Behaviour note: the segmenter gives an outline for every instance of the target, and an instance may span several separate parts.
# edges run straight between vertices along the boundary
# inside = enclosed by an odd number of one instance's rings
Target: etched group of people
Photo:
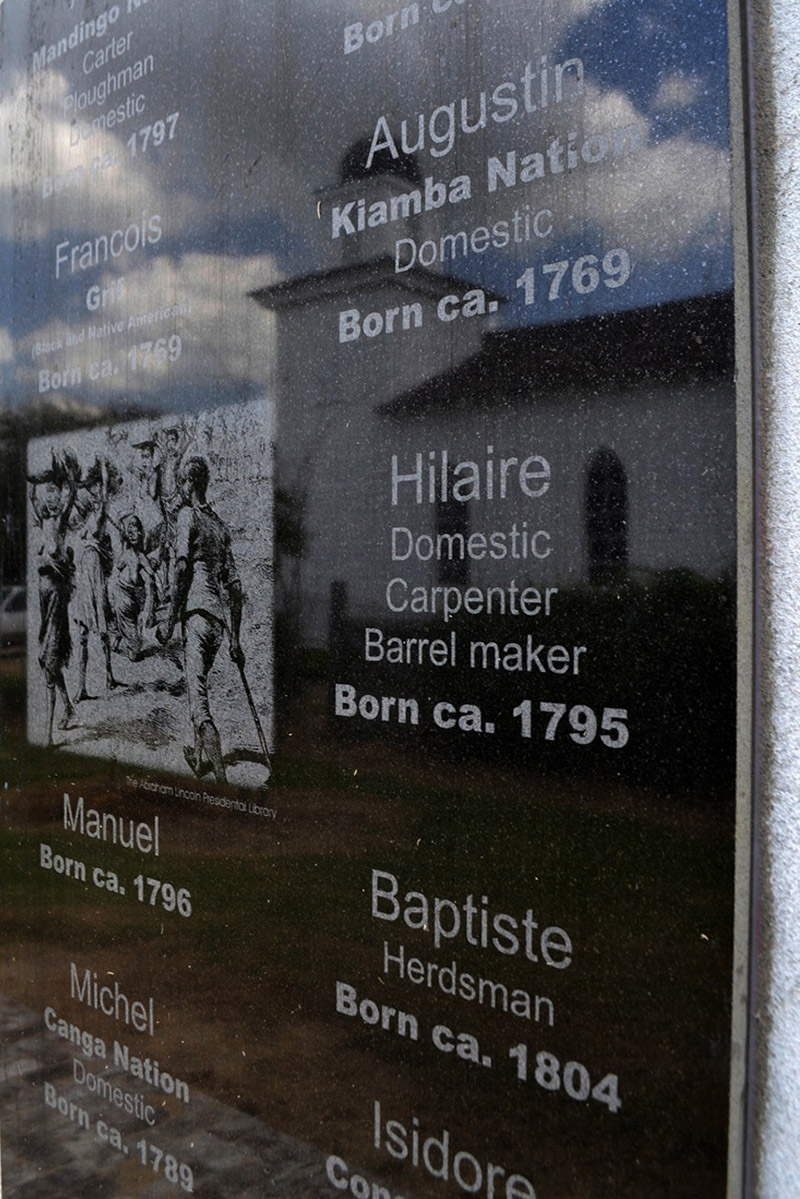
[[[133,445],[140,457],[132,490],[128,479],[128,509],[119,513],[117,501],[127,482],[114,463],[97,456],[85,475],[72,452],[52,453],[49,468],[28,477],[34,522],[40,532],[36,563],[39,597],[38,659],[48,692],[47,743],[52,744],[57,697],[63,707],[57,727],[68,730],[76,720],[75,705],[94,698],[86,688],[90,645],[96,641],[102,653],[107,692],[125,684],[115,675],[114,654],[134,663],[163,650],[180,627],[186,684],[195,742],[183,750],[188,764],[198,776],[211,770],[219,783],[227,780],[219,734],[209,706],[208,676],[226,634],[232,660],[242,672],[245,660],[239,640],[243,595],[233,556],[229,528],[206,501],[210,470],[206,459],[181,445],[179,430],[168,429],[160,445],[152,438]],[[78,635],[78,678],[74,704],[67,688],[66,671],[73,652],[73,625]]]

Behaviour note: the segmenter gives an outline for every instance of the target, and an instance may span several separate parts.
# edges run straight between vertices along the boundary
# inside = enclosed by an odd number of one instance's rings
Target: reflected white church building
[[[303,523],[306,551],[291,567],[304,638],[321,646],[328,635],[332,587],[352,617],[372,622],[424,619],[443,598],[434,588],[478,589],[510,592],[586,583],[606,587],[622,577],[682,566],[711,578],[733,569],[735,552],[735,488],[732,299],[728,293],[545,326],[500,330],[496,315],[502,300],[438,269],[395,270],[394,246],[404,229],[396,222],[332,244],[340,259],[328,269],[254,292],[256,301],[277,314],[278,478]],[[410,174],[378,173],[358,180],[358,193],[385,196],[420,186]],[[320,201],[321,214],[356,193],[347,177]],[[409,219],[419,241],[424,216]]]

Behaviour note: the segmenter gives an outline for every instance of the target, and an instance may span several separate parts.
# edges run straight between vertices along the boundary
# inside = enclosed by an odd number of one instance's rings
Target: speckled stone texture
[[[761,1199],[787,1199],[800,1194],[800,171],[800,7],[795,0],[753,0],[753,33],[759,254],[758,258],[760,378],[759,518],[758,527],[760,671],[757,749],[760,802],[756,826],[759,839],[759,900],[756,917],[757,983],[754,997],[755,1037],[752,1064],[756,1155],[749,1189]]]

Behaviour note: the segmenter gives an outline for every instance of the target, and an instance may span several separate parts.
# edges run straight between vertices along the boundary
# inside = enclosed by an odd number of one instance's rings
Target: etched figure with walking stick
[[[80,554],[77,566],[75,614],[79,630],[79,673],[77,702],[95,699],[87,690],[87,671],[91,633],[99,640],[102,649],[107,691],[119,686],[112,669],[109,621],[111,616],[107,586],[113,563],[113,549],[109,528],[108,509],[109,499],[119,489],[121,478],[116,470],[109,471],[107,460],[97,457],[79,486],[86,496],[85,500],[75,502],[80,534]]]
[[[52,745],[56,694],[61,697],[63,713],[59,723],[59,729],[69,729],[75,713],[67,689],[65,674],[72,647],[69,624],[69,605],[74,585],[74,558],[71,548],[66,545],[66,535],[78,492],[81,471],[75,456],[67,452],[60,456],[53,454],[50,468],[40,474],[28,476],[30,500],[36,525],[42,532],[37,556],[40,620],[38,639],[38,662],[44,674],[48,694],[46,744]]]
[[[238,668],[249,700],[249,689],[244,673],[245,657],[239,639],[243,599],[241,585],[234,560],[228,526],[207,503],[206,497],[209,480],[209,467],[205,458],[195,454],[182,461],[177,480],[185,503],[177,514],[174,571],[169,612],[157,635],[162,644],[167,644],[180,622],[184,650],[186,683],[195,744],[184,748],[184,755],[192,771],[201,778],[210,768],[218,784],[226,782],[226,766],[219,733],[211,712],[209,697],[209,674],[227,632],[230,657]],[[264,751],[266,747],[257,714],[253,712]]]

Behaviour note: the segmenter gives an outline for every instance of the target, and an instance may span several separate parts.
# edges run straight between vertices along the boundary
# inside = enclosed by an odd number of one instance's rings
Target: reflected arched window
[[[438,582],[442,585],[466,586],[469,581],[469,561],[466,550],[470,530],[469,511],[469,504],[449,499],[436,505],[436,537],[438,564]]]
[[[589,464],[586,481],[585,508],[590,583],[601,585],[615,583],[625,573],[628,557],[627,530],[627,480],[621,461],[613,451],[603,446],[594,456]]]

